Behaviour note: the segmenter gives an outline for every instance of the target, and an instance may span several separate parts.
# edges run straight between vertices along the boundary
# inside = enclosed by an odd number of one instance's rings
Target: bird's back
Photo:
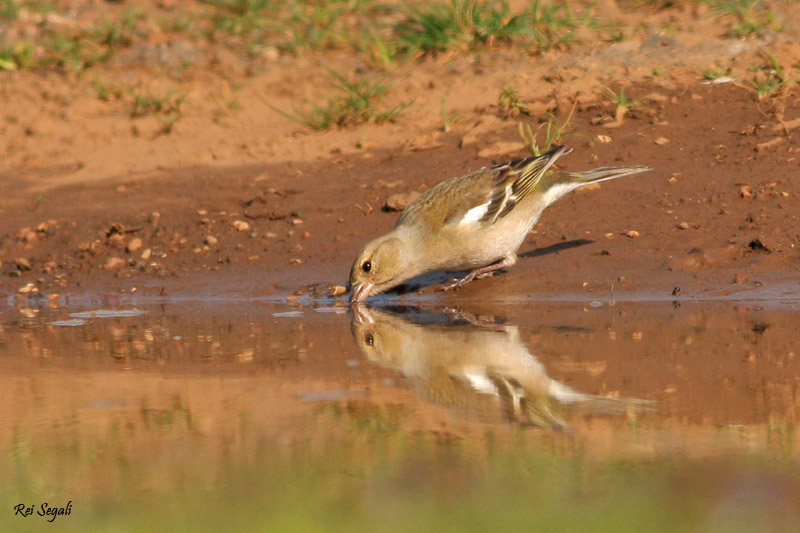
[[[526,197],[532,193],[543,176],[557,159],[570,151],[566,146],[556,146],[547,152],[538,156],[524,158],[481,169],[469,174],[449,179],[434,186],[407,207],[398,221],[397,226],[410,225],[418,225],[426,229],[440,230],[449,224],[475,223],[479,225],[492,225],[507,215]]]
[[[397,223],[398,227],[402,225],[415,225],[430,228],[440,228],[447,224],[461,220],[471,209],[487,202],[499,172],[495,167],[480,169],[470,174],[447,179],[430,188],[407,207],[403,212]]]

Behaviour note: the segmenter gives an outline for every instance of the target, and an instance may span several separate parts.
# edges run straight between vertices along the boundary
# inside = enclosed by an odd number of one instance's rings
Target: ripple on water
[[[136,317],[145,314],[145,311],[134,309],[97,309],[99,310],[84,311],[71,313],[68,315],[72,318],[80,319],[87,318],[117,318]]]

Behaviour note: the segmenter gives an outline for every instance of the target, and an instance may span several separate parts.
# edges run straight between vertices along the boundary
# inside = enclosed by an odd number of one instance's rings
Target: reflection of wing
[[[604,412],[615,402],[622,413],[631,405],[629,401],[598,397],[582,394],[548,376],[544,367],[527,349],[521,341],[516,327],[511,325],[501,326],[494,322],[488,327],[479,326],[467,320],[447,318],[432,319],[429,312],[403,310],[403,314],[358,306],[353,309],[354,314],[352,328],[355,342],[368,359],[380,365],[400,371],[419,394],[426,400],[488,419],[497,419],[498,415],[516,423],[562,429],[567,425],[555,412],[560,404],[597,401],[605,405]],[[405,316],[412,316],[414,321],[406,320]]]

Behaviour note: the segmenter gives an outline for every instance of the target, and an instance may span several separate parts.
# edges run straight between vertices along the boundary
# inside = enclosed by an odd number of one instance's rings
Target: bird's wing
[[[493,167],[497,173],[489,202],[486,211],[480,221],[492,224],[509,213],[519,202],[533,190],[544,174],[557,159],[570,150],[564,146],[557,146],[540,156],[521,159]]]
[[[533,190],[543,175],[558,158],[569,151],[565,146],[558,146],[539,156],[525,158],[481,169],[471,174],[441,182],[429,190],[405,209],[397,224],[423,224],[433,228],[441,228],[449,224],[472,224],[477,223],[490,225],[510,213],[519,202]]]

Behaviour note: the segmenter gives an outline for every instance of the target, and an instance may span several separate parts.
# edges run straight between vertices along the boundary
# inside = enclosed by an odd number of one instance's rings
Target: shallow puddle
[[[800,399],[800,318],[791,305],[765,307],[731,303],[537,303],[459,308],[390,306],[353,309],[247,301],[87,307],[42,305],[4,307],[0,332],[0,459],[5,507],[0,522],[38,531],[52,515],[38,516],[42,504],[71,511],[52,520],[63,528],[164,529],[360,530],[619,529],[693,529],[721,531],[793,530],[800,521],[799,443],[795,428]],[[13,511],[19,504],[36,509],[27,518]]]

